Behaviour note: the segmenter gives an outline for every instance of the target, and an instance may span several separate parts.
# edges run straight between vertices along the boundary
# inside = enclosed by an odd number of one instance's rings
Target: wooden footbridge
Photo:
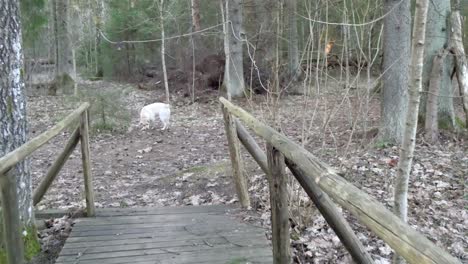
[[[80,263],[84,264],[149,263],[272,263],[272,252],[263,229],[243,223],[235,217],[236,209],[223,206],[193,206],[189,207],[106,209],[97,210],[95,217],[77,219],[70,235],[56,262],[58,264],[69,264]]]
[[[223,206],[206,206],[188,207],[96,209],[94,203],[93,180],[90,167],[88,129],[89,124],[88,113],[89,104],[85,103],[52,128],[15,150],[0,158],[0,188],[3,222],[3,240],[8,264],[24,263],[22,233],[18,212],[14,166],[66,128],[75,128],[63,151],[54,162],[33,195],[34,206],[40,201],[76,146],[80,141],[82,156],[86,203],[86,217],[77,219],[56,264],[166,263],[265,263],[286,264],[291,263],[287,182],[285,166],[289,169],[338,236],[356,263],[375,263],[337,208],[336,203],[354,215],[358,221],[369,228],[409,263],[461,263],[458,260],[403,222],[377,201],[335,173],[333,169],[277,131],[259,121],[242,109],[221,98],[222,107],[235,185],[241,208],[247,208],[250,204],[239,148],[241,143],[252,156],[267,176],[269,182],[272,230],[272,241],[268,243],[263,229],[242,222],[238,214],[243,209]],[[267,154],[261,149],[240,121],[246,123],[256,134],[267,142]]]

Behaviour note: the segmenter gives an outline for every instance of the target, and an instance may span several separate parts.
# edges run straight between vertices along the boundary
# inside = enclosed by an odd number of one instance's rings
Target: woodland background
[[[394,205],[395,185],[408,103],[409,67],[414,1],[327,0],[241,1],[189,0],[183,1],[125,0],[21,0],[22,41],[24,56],[24,76],[30,139],[61,119],[82,101],[90,101],[93,134],[91,149],[98,207],[161,206],[237,203],[232,181],[222,117],[217,98],[228,93],[236,103],[279,130],[340,171],[341,175],[392,209]],[[419,108],[418,132],[410,178],[408,223],[462,261],[468,261],[467,253],[466,176],[468,172],[467,117],[463,105],[463,95],[454,47],[458,42],[468,51],[468,3],[464,1],[430,1],[424,61],[422,102]],[[349,255],[297,183],[291,179],[290,190],[293,260],[298,263],[350,263]],[[77,208],[83,205],[80,157],[72,155],[63,172],[38,208]],[[243,152],[249,182],[253,213],[245,216],[245,220],[264,226],[269,237],[270,214],[267,178]],[[141,131],[137,128],[139,108],[157,101],[170,102],[173,115],[171,130],[163,133],[157,130]],[[54,219],[40,235],[44,254],[36,263],[52,262],[70,227],[67,219]],[[65,133],[30,158],[32,185],[36,186],[69,134]],[[360,239],[378,263],[389,263],[393,253],[389,247],[344,212]],[[461,12],[463,40],[454,36],[450,17],[457,10]],[[430,101],[435,105],[436,119],[430,113]],[[428,91],[436,85],[437,93]]]

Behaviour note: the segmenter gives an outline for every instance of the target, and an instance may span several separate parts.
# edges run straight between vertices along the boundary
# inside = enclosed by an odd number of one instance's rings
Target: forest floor
[[[101,81],[83,81],[79,87],[101,92],[126,90],[122,104],[115,103],[113,107],[126,108],[131,117],[129,126],[120,132],[93,132],[91,140],[91,158],[97,207],[179,206],[183,205],[236,204],[237,200],[231,177],[229,157],[217,92],[211,92],[203,102],[190,103],[189,98],[176,95],[172,97],[171,130],[160,132],[159,127],[142,132],[137,126],[139,109],[145,105],[157,101],[163,102],[164,90],[144,91],[136,89],[136,85]],[[398,148],[375,140],[367,131],[378,126],[380,103],[375,97],[367,102],[362,100],[358,90],[351,90],[345,98],[343,90],[337,87],[312,98],[300,96],[286,96],[278,103],[281,129],[288,137],[304,145],[309,151],[340,171],[345,178],[391,209]],[[420,138],[417,144],[409,191],[409,222],[411,226],[464,262],[468,262],[467,214],[465,190],[468,171],[468,138],[465,132],[459,133],[447,132],[442,135],[440,144],[428,144]],[[291,180],[292,233],[295,263],[351,263],[351,259],[339,240],[295,182]],[[53,208],[68,209],[83,208],[85,204],[81,159],[79,148],[73,154],[43,200],[37,207],[41,209]],[[28,98],[29,137],[33,137],[48,129],[74,108],[63,96],[37,96]],[[264,174],[248,155],[243,152],[253,209],[243,219],[264,226],[268,237],[270,224],[268,188]],[[70,135],[70,131],[66,131],[36,152],[30,159],[34,187],[36,187]],[[48,228],[40,232],[45,255],[34,263],[52,263],[62,243],[53,238],[59,237],[63,241],[70,229],[69,221],[64,218],[49,222]],[[389,263],[393,251],[348,213],[343,211],[357,235],[377,263]],[[234,101],[263,120],[267,120],[272,108],[265,95],[255,95],[249,100]]]

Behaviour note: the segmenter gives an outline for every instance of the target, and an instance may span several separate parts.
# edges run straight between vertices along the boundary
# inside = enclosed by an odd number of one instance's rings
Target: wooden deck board
[[[146,208],[127,209],[123,208],[97,210],[95,218],[82,218],[77,220],[70,235],[56,262],[58,264],[87,264],[96,263],[100,264],[143,263],[228,263],[236,264],[245,263],[272,263],[272,257],[271,248],[267,240],[263,229],[243,223],[229,214],[237,210],[231,207],[215,206],[194,206],[190,207]]]

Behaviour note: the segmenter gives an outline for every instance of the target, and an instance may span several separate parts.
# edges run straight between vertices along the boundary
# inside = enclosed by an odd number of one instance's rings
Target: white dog
[[[140,114],[140,118],[139,125],[142,126],[142,130],[150,128],[150,122],[153,122],[153,125],[156,120],[156,115],[160,115],[159,116],[160,119],[163,124],[163,128],[160,130],[164,130],[169,127],[170,113],[170,106],[169,104],[161,103],[152,103],[154,104],[147,105],[142,108]]]

